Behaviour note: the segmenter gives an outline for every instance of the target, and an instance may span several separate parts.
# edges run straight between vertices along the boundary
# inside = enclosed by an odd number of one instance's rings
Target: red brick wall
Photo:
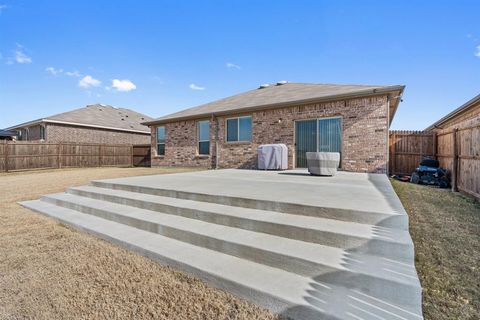
[[[218,117],[219,131],[219,158],[218,163],[220,168],[255,168],[257,161],[256,149],[260,144],[279,143],[285,143],[289,150],[289,168],[294,167],[295,157],[294,134],[295,120],[301,120],[337,116],[342,117],[343,138],[342,162],[341,167],[347,171],[385,173],[387,169],[388,113],[387,96],[380,96],[325,103],[309,104],[228,116],[229,117]],[[213,167],[215,163],[214,153],[215,149],[215,122],[211,120],[211,156],[205,157],[198,157],[197,144],[196,119],[166,124],[166,149],[165,156],[161,157],[156,155],[156,128],[152,126],[152,165],[202,166],[207,167]],[[243,116],[252,115],[252,142],[226,143],[225,138],[225,119],[234,116]]]
[[[186,121],[176,122],[165,124],[165,155],[161,156],[157,154],[156,141],[156,127],[151,127],[152,159],[152,166],[176,166],[199,167],[212,167],[212,161],[214,160],[214,156],[198,155],[197,124],[197,120]],[[214,134],[215,130],[214,125],[210,121],[210,155],[213,155],[214,145]],[[202,121],[207,119],[198,119]]]
[[[133,133],[109,130],[97,128],[79,127],[57,124],[52,124],[48,123],[46,126],[46,141],[54,143],[59,142],[97,143],[114,144],[146,144],[150,143],[150,137],[148,133],[147,134]]]

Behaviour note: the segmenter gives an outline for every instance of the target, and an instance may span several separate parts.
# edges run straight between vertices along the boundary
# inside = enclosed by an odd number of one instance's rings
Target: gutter
[[[345,99],[349,99],[382,94],[391,92],[400,91],[399,96],[401,96],[405,87],[404,85],[400,85],[396,86],[391,86],[383,88],[371,89],[359,92],[327,96],[328,97],[314,98],[290,101],[282,103],[275,103],[257,106],[235,109],[236,110],[220,111],[214,113],[218,116],[234,114],[278,108],[288,107],[294,105],[321,102],[327,102]],[[140,123],[147,126],[157,125],[179,121],[188,120],[207,117],[212,114],[211,112],[205,112],[199,114],[189,115],[181,117],[167,118]]]
[[[4,129],[7,130],[13,130],[18,128],[29,127],[38,124],[46,123],[61,124],[76,126],[94,128],[98,128],[108,130],[127,132],[146,134],[150,135],[150,131],[145,131],[130,129],[125,129],[121,128],[104,126],[79,123],[63,121],[54,120],[46,119],[37,119],[39,120],[35,120],[28,122],[27,122],[14,126]]]

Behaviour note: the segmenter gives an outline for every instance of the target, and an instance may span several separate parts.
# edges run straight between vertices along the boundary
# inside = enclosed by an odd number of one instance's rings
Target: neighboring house
[[[480,94],[451,112],[424,130],[436,132],[436,137],[434,147],[434,152],[441,166],[448,169],[451,173],[452,189],[455,191],[460,191],[480,199]]]
[[[458,129],[468,127],[473,125],[480,124],[480,94],[475,97],[456,109],[439,120],[424,130],[429,131],[433,130],[439,132],[440,132],[456,128]]]
[[[5,130],[0,130],[0,140],[12,140],[16,139],[17,133],[17,132]]]
[[[149,128],[140,123],[153,119],[147,116],[128,109],[120,108],[116,108],[108,105],[98,104],[94,104],[67,112],[31,121],[10,127],[5,130],[16,131],[18,140],[29,141],[45,141],[54,143],[63,142],[90,143],[121,144],[150,144],[150,133]]]
[[[280,82],[274,85],[263,85],[257,89],[175,113],[144,123],[152,128],[152,166],[172,165],[177,166],[197,166],[219,168],[257,168],[257,147],[262,144],[281,143],[287,144],[289,168],[306,166],[306,151],[335,151],[341,153],[341,168],[346,171],[387,173],[388,153],[388,129],[400,101],[405,86],[334,85],[330,84],[309,84]]]

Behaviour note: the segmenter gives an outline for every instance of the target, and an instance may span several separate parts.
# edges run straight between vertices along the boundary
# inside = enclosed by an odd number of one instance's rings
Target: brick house
[[[445,132],[454,128],[459,129],[476,125],[480,124],[480,94],[479,94],[437,121],[424,130],[427,131],[435,131],[439,133]]]
[[[212,168],[256,168],[257,156],[257,147],[262,144],[282,143],[287,145],[289,168],[306,167],[305,152],[310,151],[336,151],[341,153],[341,169],[348,171],[387,173],[388,153],[388,129],[400,101],[405,86],[382,86],[309,84],[280,82],[273,85],[263,85],[256,89],[172,114],[144,123],[151,128],[152,158],[152,166],[198,166]]]
[[[17,140],[30,141],[42,141],[54,143],[63,142],[90,143],[121,144],[150,144],[150,132],[148,127],[140,123],[153,119],[149,117],[126,108],[116,108],[108,105],[98,104],[94,104],[67,112],[35,120],[9,127],[6,130],[17,132]]]

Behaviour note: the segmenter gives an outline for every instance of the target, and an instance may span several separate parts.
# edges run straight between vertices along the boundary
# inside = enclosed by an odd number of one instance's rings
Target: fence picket
[[[3,159],[3,169],[0,161],[0,169],[6,172],[36,169],[78,167],[117,166],[129,166],[133,165],[134,150],[136,146],[129,144],[94,144],[72,143],[53,143],[22,141],[9,142],[5,141],[0,147],[0,159]],[[105,152],[105,149],[113,150],[113,154]],[[143,144],[140,148],[146,148]]]
[[[411,174],[418,165],[421,160],[422,156],[428,156],[439,160],[440,166],[449,170],[451,174],[452,188],[454,191],[458,190],[480,199],[480,125],[475,125],[451,130],[431,131],[415,131],[393,130],[389,131],[390,139],[389,170],[390,174]]]

